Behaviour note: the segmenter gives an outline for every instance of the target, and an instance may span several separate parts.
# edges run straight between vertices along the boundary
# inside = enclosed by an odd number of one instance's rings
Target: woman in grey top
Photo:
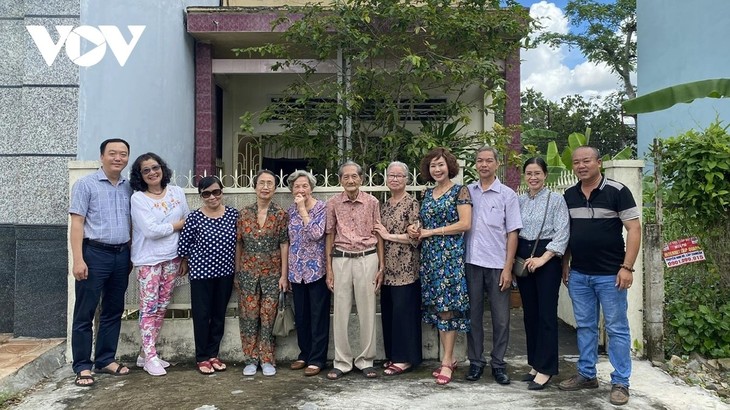
[[[566,203],[562,195],[552,192],[544,186],[547,175],[547,165],[541,157],[527,159],[523,167],[524,178],[529,192],[518,196],[523,225],[523,229],[519,232],[518,256],[526,259],[525,266],[530,274],[524,277],[517,277],[518,286],[522,298],[528,357],[528,364],[532,367],[522,380],[529,382],[528,390],[541,390],[546,386],[552,376],[558,374],[558,346],[557,317],[558,295],[561,279],[561,260],[567,246],[569,237],[569,215]],[[539,238],[533,258],[530,256],[539,234]]]

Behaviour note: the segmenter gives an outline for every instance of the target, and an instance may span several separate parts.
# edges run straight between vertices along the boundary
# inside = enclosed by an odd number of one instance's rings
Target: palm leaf
[[[658,90],[633,99],[621,103],[628,114],[641,114],[664,110],[673,106],[679,103],[690,103],[696,99],[703,98],[719,98],[730,96],[730,78],[719,78],[679,84]]]

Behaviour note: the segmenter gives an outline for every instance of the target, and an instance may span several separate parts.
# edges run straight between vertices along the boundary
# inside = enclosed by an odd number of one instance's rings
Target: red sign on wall
[[[705,260],[705,256],[699,245],[697,237],[690,237],[669,242],[663,249],[663,257],[667,267],[673,267],[689,263],[703,261]]]

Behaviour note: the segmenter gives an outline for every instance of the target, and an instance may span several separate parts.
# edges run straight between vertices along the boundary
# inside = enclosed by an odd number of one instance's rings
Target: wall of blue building
[[[730,35],[730,0],[695,0],[691,1],[637,0],[638,42],[638,95],[642,95],[659,89],[681,83],[714,78],[730,78],[730,54],[728,50]],[[638,146],[640,159],[647,151],[655,137],[666,138],[683,133],[691,129],[701,130],[718,117],[730,125],[730,98],[720,99],[705,98],[689,104],[680,104],[663,111],[638,116]]]
[[[218,6],[220,0],[119,0],[115,1],[95,0],[82,0],[81,5],[81,24],[95,26],[103,24],[119,26],[128,41],[131,37],[126,27],[130,25],[142,25],[146,27],[125,65],[121,67],[108,48],[104,58],[98,65],[80,69],[78,152],[78,160],[91,160],[99,158],[99,144],[104,138],[115,137],[123,138],[131,144],[131,160],[146,152],[155,152],[165,159],[173,170],[184,174],[193,169],[194,139],[194,40],[186,34],[184,18],[186,6]]]

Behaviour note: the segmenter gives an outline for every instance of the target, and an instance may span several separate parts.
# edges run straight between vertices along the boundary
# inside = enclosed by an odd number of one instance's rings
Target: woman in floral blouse
[[[387,185],[392,195],[381,207],[381,224],[375,225],[375,231],[384,239],[385,255],[385,264],[384,281],[381,290],[381,311],[384,346],[386,358],[384,374],[388,376],[401,374],[412,369],[420,364],[422,360],[421,315],[421,289],[419,277],[419,253],[416,247],[418,241],[410,239],[406,231],[407,227],[418,223],[419,203],[405,191],[409,176],[408,168],[403,162],[392,162],[387,169]]]
[[[263,170],[257,173],[253,180],[257,198],[256,202],[241,209],[237,229],[236,264],[236,275],[235,286],[239,295],[239,316],[240,334],[245,366],[243,376],[254,376],[260,363],[264,376],[273,376],[276,372],[275,366],[274,339],[272,331],[278,305],[278,292],[288,290],[289,284],[287,276],[288,270],[288,215],[280,206],[272,202],[276,187],[275,175],[271,171]]]
[[[287,210],[289,217],[289,279],[294,296],[294,306],[298,345],[300,350],[298,359],[290,365],[293,370],[304,369],[305,376],[313,376],[319,373],[325,364],[328,350],[330,319],[330,293],[326,283],[325,244],[326,202],[312,198],[312,190],[316,183],[315,177],[305,171],[295,171],[287,179],[288,186],[294,197],[294,202]]]

